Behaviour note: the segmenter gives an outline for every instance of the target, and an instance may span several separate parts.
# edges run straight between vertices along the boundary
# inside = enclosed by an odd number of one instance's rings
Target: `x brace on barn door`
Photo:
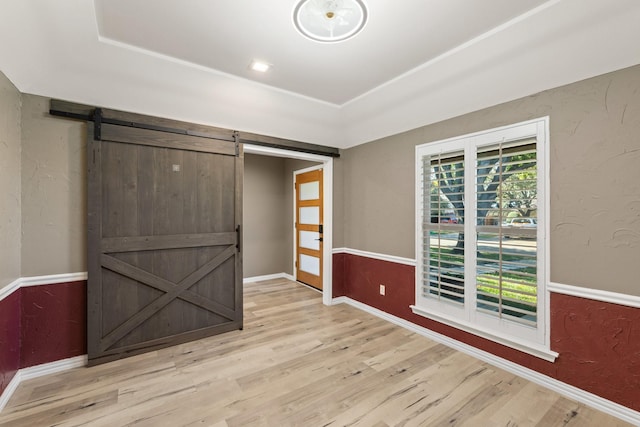
[[[176,298],[183,300],[229,319],[234,319],[235,313],[227,307],[203,297],[189,290],[195,283],[210,273],[228,259],[234,255],[234,246],[230,245],[219,255],[178,283],[164,279],[106,254],[102,254],[101,261],[102,267],[155,289],[165,293],[124,322],[120,326],[103,337],[100,342],[100,349],[107,352],[114,344],[161,310]]]

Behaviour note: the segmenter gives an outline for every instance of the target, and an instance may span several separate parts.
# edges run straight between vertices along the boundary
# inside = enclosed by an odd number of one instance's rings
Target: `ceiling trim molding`
[[[212,68],[193,62],[185,60],[151,50],[143,48],[119,41],[99,34],[97,39],[99,43],[126,50],[183,66],[214,75],[223,77],[235,80],[244,84],[251,85],[272,91],[278,92],[288,96],[292,96],[303,100],[327,106],[332,108],[339,109],[342,105],[323,100],[263,83]]]

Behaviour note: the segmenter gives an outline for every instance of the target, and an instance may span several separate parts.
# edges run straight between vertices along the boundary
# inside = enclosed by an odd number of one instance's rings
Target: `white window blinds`
[[[423,244],[424,264],[430,266],[423,272],[423,297],[439,300],[444,299],[454,303],[463,304],[465,291],[464,280],[464,173],[464,159],[462,155],[437,155],[423,157],[424,191],[423,202],[424,200]]]
[[[485,313],[534,327],[537,322],[538,285],[537,264],[537,168],[536,144],[526,140],[484,149],[478,151],[475,173],[477,188],[476,240],[477,244],[475,285],[476,289],[476,309]]]
[[[547,164],[548,119],[544,118],[505,127],[416,146],[416,303],[411,309],[416,313],[550,360],[556,355],[549,350],[548,327],[548,295],[546,290],[548,245],[546,227],[548,199]]]

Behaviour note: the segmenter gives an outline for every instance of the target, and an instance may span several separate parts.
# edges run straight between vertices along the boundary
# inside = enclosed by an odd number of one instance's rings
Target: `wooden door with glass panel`
[[[297,280],[316,288],[322,290],[323,244],[323,226],[322,222],[323,216],[323,169],[318,169],[308,172],[297,174],[295,186],[296,192],[296,222],[295,226],[296,240],[296,260],[295,264]]]

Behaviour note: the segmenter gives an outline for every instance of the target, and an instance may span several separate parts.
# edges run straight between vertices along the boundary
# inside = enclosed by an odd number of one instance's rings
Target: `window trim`
[[[419,145],[415,149],[415,253],[416,257],[415,282],[415,304],[410,306],[414,314],[431,319],[540,358],[553,362],[559,354],[550,349],[550,293],[547,286],[550,281],[550,235],[549,206],[550,198],[549,167],[549,116]],[[536,328],[529,328],[533,331],[528,340],[505,332],[511,322],[496,318],[496,323],[503,325],[497,330],[493,330],[483,322],[474,322],[479,318],[491,317],[475,310],[475,292],[473,298],[465,299],[465,305],[461,309],[445,303],[426,305],[421,296],[423,270],[422,197],[422,157],[425,151],[435,154],[468,150],[472,147],[473,157],[469,158],[465,155],[465,168],[475,165],[478,149],[503,141],[526,138],[531,136],[535,137],[537,142],[538,187],[543,194],[539,199],[538,214],[539,221],[543,221],[542,227],[537,227],[538,255],[542,260],[543,272],[540,276],[538,287],[539,309],[545,311],[539,314]],[[465,180],[465,192],[472,195],[472,209],[476,209],[477,200],[475,180]],[[475,224],[471,221],[465,221],[465,236],[473,236],[472,251],[476,249]],[[465,277],[476,277],[476,265],[465,265]],[[446,308],[452,315],[436,307],[438,305]]]

